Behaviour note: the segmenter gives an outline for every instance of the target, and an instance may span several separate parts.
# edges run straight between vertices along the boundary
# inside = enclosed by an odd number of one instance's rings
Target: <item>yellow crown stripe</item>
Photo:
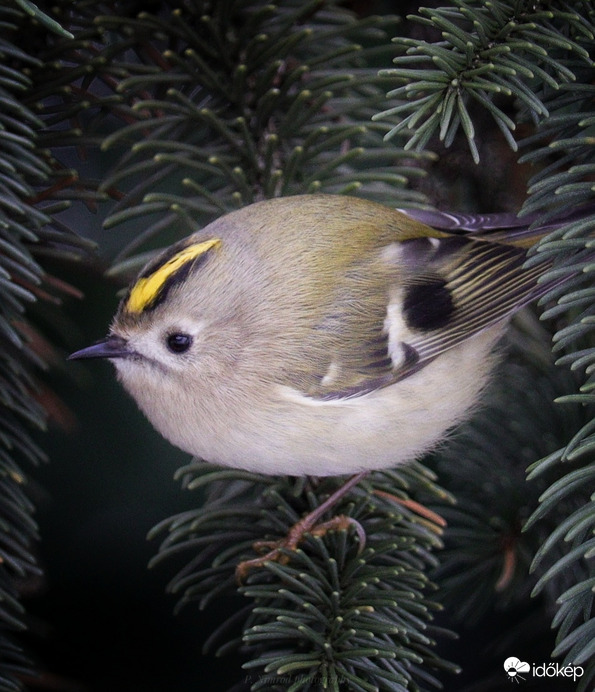
[[[196,243],[188,246],[169,259],[148,276],[140,278],[131,289],[126,305],[126,310],[133,313],[140,313],[156,299],[165,282],[185,265],[199,257],[221,243],[220,239],[212,239],[200,243]]]

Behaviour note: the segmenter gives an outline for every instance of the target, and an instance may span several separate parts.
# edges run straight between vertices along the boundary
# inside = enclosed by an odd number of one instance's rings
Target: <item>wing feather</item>
[[[360,270],[357,287],[346,283],[332,311],[333,347],[328,351],[327,367],[332,366],[333,377],[324,378],[324,372],[307,394],[320,399],[338,399],[361,395],[392,384],[418,371],[443,353],[482,331],[509,317],[518,309],[546,292],[552,285],[538,284],[539,279],[551,265],[547,261],[525,269],[526,252],[522,248],[468,237],[454,236],[443,238],[424,238],[408,240],[396,245],[394,253],[387,255],[386,272],[363,281]],[[369,302],[353,300],[353,295],[361,295],[362,285],[369,291],[367,298],[376,297]],[[386,300],[391,294],[394,298],[392,322],[387,316]],[[390,352],[390,344],[396,340],[401,346],[399,355]],[[362,316],[362,304],[371,310]],[[409,290],[416,300],[407,301]],[[330,326],[324,324],[319,326],[323,331]],[[408,311],[401,309],[406,302]]]

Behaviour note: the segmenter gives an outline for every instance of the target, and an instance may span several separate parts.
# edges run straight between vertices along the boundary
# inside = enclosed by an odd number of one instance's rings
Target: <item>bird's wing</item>
[[[539,279],[551,266],[544,261],[529,268],[524,267],[526,256],[525,250],[508,245],[465,238],[453,238],[440,239],[427,260],[421,259],[429,243],[427,239],[406,241],[403,248],[405,256],[409,255],[409,262],[414,266],[424,265],[432,268],[434,273],[444,282],[441,289],[450,296],[450,311],[447,319],[443,318],[434,327],[432,315],[424,317],[424,310],[428,310],[425,298],[424,279],[419,282],[414,278],[406,289],[405,302],[409,306],[405,318],[415,335],[407,343],[418,353],[420,365],[426,363],[470,337],[510,316],[517,310],[545,293],[552,285],[539,285]],[[401,377],[408,375],[407,370],[396,373]]]
[[[418,371],[443,353],[483,330],[507,318],[518,309],[543,294],[552,284],[538,285],[539,278],[550,266],[544,262],[524,269],[525,251],[517,247],[474,239],[467,236],[413,239],[389,246],[384,254],[385,273],[364,277],[365,265],[354,271],[348,278],[327,317],[318,325],[313,338],[324,344],[324,352],[319,354],[320,371],[307,392],[312,398],[337,399],[361,395],[396,382]]]

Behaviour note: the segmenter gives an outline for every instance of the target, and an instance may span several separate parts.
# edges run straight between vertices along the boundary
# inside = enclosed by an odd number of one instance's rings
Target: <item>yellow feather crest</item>
[[[175,254],[149,274],[138,279],[130,291],[125,307],[128,312],[135,313],[141,313],[154,302],[167,280],[178,272],[183,266],[208,252],[212,248],[220,244],[221,240],[217,238],[189,245]]]

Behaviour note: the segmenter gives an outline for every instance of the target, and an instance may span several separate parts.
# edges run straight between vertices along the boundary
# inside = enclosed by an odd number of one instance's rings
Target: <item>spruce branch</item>
[[[20,47],[19,34],[21,27],[32,28],[24,9],[44,26],[64,35],[56,24],[30,3],[21,1],[14,7],[0,6],[3,34],[0,40],[0,96],[2,103],[0,114],[0,365],[0,522],[2,529],[0,540],[0,691],[12,691],[22,689],[24,675],[31,675],[31,665],[14,638],[15,633],[24,630],[24,610],[19,601],[22,586],[41,573],[34,556],[38,535],[37,525],[33,518],[34,507],[27,493],[27,474],[22,468],[45,461],[45,454],[32,439],[32,430],[44,430],[46,421],[46,402],[40,382],[40,373],[54,356],[52,350],[35,318],[44,311],[38,308],[39,303],[58,303],[65,293],[77,293],[70,286],[46,273],[42,264],[49,257],[64,260],[80,257],[89,244],[53,219],[53,214],[64,206],[59,194],[68,183],[53,176],[51,161],[39,145],[39,133],[43,124],[26,102],[32,85],[30,73],[41,65],[39,59]]]
[[[558,525],[559,518],[585,500],[585,487],[575,486],[565,500],[558,494],[559,503],[550,521],[541,525],[526,524],[528,517],[534,512],[540,497],[551,483],[559,482],[564,472],[551,464],[538,482],[535,474],[525,479],[526,462],[551,455],[560,444],[576,435],[589,418],[588,412],[576,406],[560,407],[555,400],[575,387],[574,377],[565,369],[556,368],[552,362],[545,359],[536,367],[534,353],[530,357],[515,348],[514,357],[501,365],[486,397],[485,404],[436,459],[435,468],[441,480],[457,498],[457,505],[442,510],[448,526],[445,532],[446,549],[441,554],[441,565],[434,577],[444,591],[447,602],[457,607],[456,618],[468,623],[480,619],[493,602],[497,593],[499,607],[512,607],[527,600],[541,572],[537,571],[532,581],[528,577],[529,567]]]
[[[569,214],[568,223],[538,244],[527,264],[550,257],[554,266],[545,280],[557,279],[561,282],[540,301],[546,308],[543,317],[562,324],[553,338],[559,366],[569,366],[581,383],[579,393],[568,393],[557,400],[564,408],[582,406],[589,416],[583,424],[559,437],[559,448],[534,465],[530,479],[539,479],[540,505],[534,512],[521,542],[521,518],[509,530],[519,548],[538,527],[540,541],[524,548],[524,564],[532,560],[538,581],[533,583],[534,594],[556,594],[559,610],[552,623],[559,628],[554,655],[565,655],[565,663],[580,661],[588,664],[580,689],[588,689],[594,676],[592,640],[594,619],[592,597],[592,501],[588,494],[593,482],[593,365],[595,357],[593,334],[593,234],[595,219],[592,177],[595,172],[592,151],[595,12],[591,3],[469,2],[454,1],[450,7],[425,10],[414,20],[441,33],[442,41],[434,42],[399,37],[396,41],[406,52],[395,60],[397,67],[383,73],[406,83],[388,95],[403,101],[375,117],[399,118],[388,136],[410,133],[406,147],[423,149],[435,135],[448,147],[461,129],[475,160],[479,160],[471,103],[482,106],[489,113],[515,151],[519,143],[525,152],[518,162],[533,164],[536,171],[528,186],[529,196],[521,212],[541,215],[544,220],[555,214]],[[513,593],[520,597],[531,582],[518,577],[520,551],[515,560],[508,541],[498,542],[499,531],[487,522],[481,505],[473,509],[471,500],[467,506],[447,512],[452,524],[461,526],[451,553],[446,551],[445,572],[439,574],[440,583],[453,589],[453,597],[459,604],[469,581],[460,575],[461,561],[484,555],[470,574],[483,573],[491,565],[491,577],[481,583],[496,586],[516,584]],[[480,465],[490,447],[482,435],[469,433],[467,456],[476,448],[474,463]],[[478,612],[490,601],[483,589],[475,593],[464,613]],[[518,122],[532,121],[534,132],[518,143],[513,135]],[[517,111],[513,117],[501,107],[515,99]],[[458,490],[445,480],[460,501],[467,496],[464,485]],[[579,221],[573,213],[583,206],[587,211]],[[512,457],[520,442],[513,442],[507,453]],[[506,419],[500,419],[499,426],[506,430]],[[478,542],[464,547],[463,540]]]
[[[42,270],[31,254],[31,244],[39,239],[36,231],[46,219],[26,202],[33,194],[32,185],[44,179],[48,171],[43,161],[36,156],[34,142],[38,121],[19,99],[30,84],[22,69],[35,63],[35,59],[20,50],[10,35],[0,38],[0,54],[15,66],[4,65],[0,73],[0,94],[5,105],[0,113],[0,168],[0,289],[0,399],[2,403],[0,418],[0,505],[2,513],[2,537],[0,541],[0,646],[2,662],[0,666],[0,690],[20,690],[18,675],[30,670],[22,652],[13,640],[14,632],[23,629],[22,608],[18,599],[18,586],[20,581],[39,573],[32,553],[33,545],[37,538],[37,528],[31,517],[32,507],[24,492],[25,476],[19,465],[23,462],[36,464],[44,458],[43,452],[31,441],[29,426],[44,427],[44,412],[31,395],[34,387],[32,373],[36,360],[19,325],[27,304],[35,300],[35,289],[42,282]],[[0,18],[10,29],[21,16],[17,10],[1,7]]]
[[[565,469],[565,474],[547,488],[540,498],[540,505],[528,522],[528,527],[551,520],[553,515],[558,518],[558,524],[536,554],[531,569],[543,572],[534,589],[534,595],[546,589],[557,594],[557,611],[552,624],[558,628],[554,656],[563,656],[563,664],[583,666],[585,670],[577,689],[581,692],[590,689],[595,676],[595,658],[593,648],[595,633],[595,609],[593,601],[593,585],[595,581],[595,541],[592,537],[595,524],[595,496],[586,497],[562,513],[559,506],[568,506],[568,500],[585,494],[585,488],[592,488],[595,480],[595,464],[593,460],[593,422],[591,419],[576,436],[574,448],[569,452],[567,447],[561,449],[533,465],[529,478],[539,477],[553,466]],[[543,563],[548,558],[550,563],[544,571]],[[569,573],[576,576],[569,579]]]
[[[443,503],[447,498],[429,471],[417,463],[407,469],[376,474],[354,491],[336,510],[360,521],[366,533],[366,545],[358,547],[345,530],[307,538],[297,551],[287,551],[287,563],[269,562],[251,573],[238,591],[248,603],[210,637],[205,647],[223,654],[237,647],[249,659],[245,666],[252,689],[336,690],[347,684],[351,690],[419,690],[439,686],[436,672],[455,669],[434,653],[435,637],[445,634],[431,623],[438,605],[429,597],[434,588],[424,572],[437,561],[433,553],[440,545],[441,526],[411,509],[406,500],[415,490]],[[153,565],[179,553],[192,555],[186,567],[170,582],[171,592],[181,595],[180,606],[197,601],[201,609],[236,593],[235,568],[239,560],[254,556],[253,544],[260,540],[283,537],[304,512],[314,509],[337,484],[337,479],[320,479],[318,488],[308,479],[277,478],[221,469],[197,460],[177,473],[188,490],[208,493],[201,507],[172,518],[153,529],[152,537],[166,533]]]
[[[33,19],[38,21],[42,25],[49,30],[59,35],[69,38],[73,38],[73,35],[65,29],[60,24],[47,14],[41,11],[38,6],[29,0],[14,0],[14,3],[23,11]]]
[[[47,52],[45,64],[35,72],[35,100],[56,160],[58,148],[76,145],[80,152],[116,160],[98,190],[118,199],[105,225],[110,227],[125,221],[140,224],[137,237],[117,258],[111,273],[122,277],[135,270],[156,245],[171,242],[231,208],[265,197],[302,192],[357,192],[392,204],[421,197],[405,190],[406,177],[418,174],[402,150],[383,146],[383,128],[369,121],[384,99],[385,85],[372,64],[390,48],[386,36],[393,19],[357,19],[334,3],[286,1],[272,5],[239,0],[231,3],[162,2],[150,12],[110,14],[98,3],[75,3],[69,27],[76,36],[72,42],[58,40]],[[348,680],[351,689],[426,689],[437,685],[440,672],[454,669],[433,650],[440,631],[431,621],[437,606],[430,598],[427,572],[440,541],[432,516],[419,516],[409,494],[417,491],[443,497],[428,474],[418,466],[374,479],[374,488],[396,496],[394,500],[361,492],[343,510],[360,517],[370,535],[361,557],[350,533],[308,539],[285,565],[270,564],[250,577],[240,591],[249,604],[235,616],[244,633],[229,638],[223,624],[211,645],[221,653],[241,645],[257,675],[253,689],[273,689],[281,676],[291,676],[293,689],[309,689],[324,682],[331,690]],[[233,570],[241,557],[253,557],[254,540],[282,536],[307,507],[317,506],[332,480],[317,487],[290,479],[267,479],[196,464],[183,471],[189,488],[208,487],[211,492],[206,506],[165,523],[169,531],[159,559],[191,550],[190,564],[171,584],[184,603],[197,600],[202,607],[238,592]]]
[[[560,406],[555,399],[573,391],[576,385],[573,373],[554,365],[543,346],[524,330],[517,333],[510,358],[501,365],[480,409],[430,465],[458,502],[440,510],[447,523],[444,534],[445,548],[440,555],[440,564],[430,577],[439,585],[438,598],[464,638],[466,630],[483,632],[488,621],[514,617],[514,627],[509,631],[496,630],[498,640],[483,642],[500,655],[484,661],[484,677],[474,680],[474,689],[500,689],[502,659],[511,651],[517,651],[528,657],[535,648],[545,657],[549,646],[557,657],[563,652],[561,646],[554,647],[547,639],[552,613],[558,610],[553,622],[555,627],[561,623],[560,603],[564,602],[568,620],[570,607],[574,607],[568,642],[588,649],[589,633],[576,627],[583,614],[576,599],[570,606],[568,599],[581,598],[580,606],[589,606],[592,566],[579,556],[577,546],[586,536],[577,532],[578,523],[593,515],[589,489],[592,485],[592,471],[587,458],[576,458],[560,466],[558,448],[592,422],[590,410],[577,405]],[[579,477],[585,476],[585,483],[566,481],[567,467]],[[536,470],[525,478],[527,463],[541,456],[545,461],[533,464]],[[588,669],[579,689],[590,689]],[[566,655],[565,664],[585,665]]]
[[[385,85],[372,64],[390,51],[387,34],[394,29],[394,17],[357,19],[334,3],[285,1],[273,6],[243,0],[226,5],[206,2],[190,4],[171,1],[161,3],[160,10],[131,16],[103,14],[93,18],[78,18],[88,39],[60,44],[62,64],[38,75],[47,90],[83,77],[82,87],[65,94],[60,108],[52,104],[53,132],[60,119],[64,126],[55,134],[69,142],[83,102],[89,105],[90,126],[79,140],[81,146],[95,146],[102,115],[112,114],[122,121],[102,142],[103,155],[115,153],[116,163],[99,188],[105,195],[117,189],[121,198],[106,221],[107,228],[150,215],[134,244],[119,255],[113,273],[131,269],[130,255],[144,245],[148,247],[196,229],[225,211],[267,197],[317,191],[360,194],[394,204],[421,197],[405,189],[406,180],[420,172],[403,161],[403,151],[382,145],[383,128],[370,122],[382,102]]]
[[[439,29],[444,40],[436,45],[404,38],[397,41],[408,52],[379,78],[370,61],[385,58],[387,21],[358,21],[333,3],[288,1],[272,5],[239,0],[235,2],[161,2],[150,11],[111,14],[112,8],[99,2],[55,3],[75,35],[72,41],[56,39],[44,51],[44,64],[31,70],[35,85],[28,106],[45,123],[36,143],[53,148],[52,168],[66,181],[70,170],[58,160],[59,147],[73,147],[112,166],[99,187],[103,196],[119,199],[105,224],[138,223],[138,236],[117,258],[111,273],[121,278],[135,272],[157,245],[167,244],[227,210],[263,197],[311,191],[354,192],[392,204],[422,199],[403,190],[408,178],[418,174],[412,157],[381,142],[386,126],[368,119],[379,110],[389,79],[412,80],[392,94],[403,102],[376,117],[401,117],[393,134],[409,134],[409,149],[419,150],[437,135],[448,146],[461,131],[477,159],[477,109],[486,109],[512,148],[517,148],[516,125],[529,119],[536,132],[524,141],[526,159],[541,168],[533,180],[527,208],[547,215],[552,207],[568,209],[592,198],[592,77],[593,9],[590,3],[456,2],[452,7],[423,11],[422,24]],[[241,592],[247,604],[234,619],[244,632],[230,637],[225,623],[209,643],[221,653],[241,646],[258,674],[253,689],[286,688],[281,676],[289,675],[295,690],[325,682],[331,690],[344,680],[354,689],[368,689],[372,678],[380,689],[430,688],[426,669],[448,667],[435,653],[428,571],[438,547],[437,530],[410,513],[411,495],[436,498],[437,489],[420,490],[428,478],[417,468],[376,476],[341,508],[364,521],[371,540],[360,557],[348,533],[308,539],[285,565],[270,564],[249,579]],[[459,509],[445,510],[452,525],[444,572],[438,573],[465,613],[499,595],[509,604],[536,584],[523,574],[534,552],[541,593],[561,599],[554,624],[561,626],[556,653],[588,657],[592,618],[580,620],[577,609],[585,605],[591,582],[576,566],[588,557],[589,511],[572,505],[592,480],[586,459],[592,448],[592,425],[564,428],[558,440],[560,453],[548,455],[525,498],[512,493],[512,520],[500,505],[495,528],[484,507],[471,506],[462,486]],[[260,478],[196,465],[186,468],[187,488],[209,488],[206,506],[162,524],[166,536],[159,559],[191,551],[191,562],[171,584],[183,603],[197,601],[201,607],[236,592],[232,569],[242,556],[250,557],[255,539],[282,536],[304,509],[318,503],[331,480],[315,490],[299,481]],[[572,320],[557,337],[560,359],[586,378],[581,394],[566,395],[566,412],[592,400],[592,220],[570,223],[535,251],[556,253],[558,274],[583,272],[547,297],[549,317],[572,315]],[[468,479],[515,458],[522,467],[547,451],[536,443],[528,460],[524,433],[513,428],[501,459],[499,444],[471,431],[453,464],[469,458]],[[568,495],[558,495],[565,467],[555,468],[579,449],[584,469],[568,479]],[[541,492],[543,509],[524,535],[519,527]],[[87,202],[99,199],[91,187],[79,183],[66,192]],[[502,407],[484,431],[495,435],[510,422]],[[37,158],[24,148],[19,165],[36,171]],[[467,565],[470,552],[477,568],[454,579],[453,574]],[[477,593],[466,578],[476,574],[486,577]],[[370,490],[383,490],[403,501],[392,503]],[[569,501],[552,510],[551,496]],[[330,616],[339,608],[343,619],[338,624]],[[527,488],[517,468],[516,487]],[[555,396],[544,387],[542,404]]]
[[[538,571],[546,558],[550,560],[549,567],[536,584],[534,593],[538,594],[546,588],[557,591],[557,612],[552,623],[558,630],[553,656],[563,656],[564,662],[586,667],[578,689],[589,690],[595,675],[595,657],[592,643],[595,635],[595,610],[591,585],[595,575],[593,533],[595,525],[594,496],[588,496],[595,477],[593,413],[595,402],[594,386],[595,340],[595,304],[593,242],[595,210],[581,220],[571,222],[543,240],[536,248],[536,255],[553,257],[554,265],[550,275],[561,278],[576,276],[561,287],[553,289],[541,301],[549,307],[542,317],[566,320],[554,336],[554,350],[559,365],[569,367],[582,382],[578,391],[558,398],[560,406],[583,406],[592,416],[554,452],[532,466],[530,478],[541,478],[553,468],[562,470],[565,474],[545,490],[529,523],[539,525],[557,514],[559,523],[534,557],[533,570]],[[525,208],[545,213],[555,196],[558,207],[568,211],[595,201],[591,180],[595,170],[592,152],[592,117],[595,92],[591,81],[595,70],[583,72],[582,85],[548,93],[548,103],[552,115],[525,144],[530,150],[523,160],[545,164],[529,183],[531,195]],[[570,507],[560,516],[560,507],[567,499],[581,493],[586,496],[579,507]],[[576,577],[560,585],[560,576],[578,573]]]
[[[514,136],[517,124],[506,112],[504,106],[513,99],[519,104],[521,120],[529,116],[536,124],[548,118],[549,112],[542,93],[544,88],[556,90],[569,83],[578,82],[576,71],[594,65],[590,53],[595,33],[593,9],[590,2],[560,3],[537,3],[519,0],[497,0],[493,2],[453,0],[452,6],[419,10],[420,14],[407,17],[440,33],[442,41],[431,42],[405,37],[394,38],[395,43],[404,53],[394,59],[395,68],[383,70],[382,74],[403,85],[389,92],[387,97],[397,100],[397,104],[377,114],[375,120],[397,118],[397,122],[387,134],[387,138],[405,134],[408,138],[405,149],[423,150],[436,132],[446,147],[450,146],[459,130],[463,132],[475,163],[480,162],[470,107],[474,105],[486,109],[514,151],[518,146]]]

